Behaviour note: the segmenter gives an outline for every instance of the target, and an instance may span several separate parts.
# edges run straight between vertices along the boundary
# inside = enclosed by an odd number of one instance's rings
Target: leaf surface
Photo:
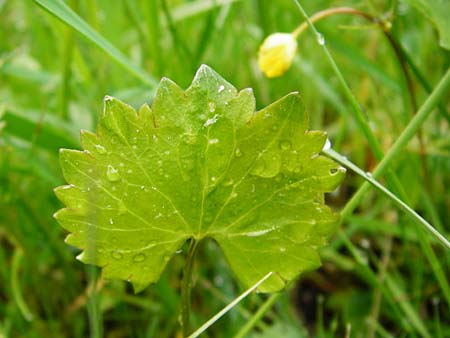
[[[157,280],[173,254],[190,238],[211,238],[219,244],[238,279],[248,288],[271,271],[275,274],[258,288],[263,292],[276,292],[303,271],[316,268],[321,264],[317,250],[335,230],[340,217],[324,204],[324,193],[334,190],[343,178],[345,170],[332,160],[319,155],[326,140],[326,133],[319,131],[308,131],[308,119],[299,95],[292,93],[256,113],[252,90],[238,91],[210,68],[202,65],[190,86],[185,92],[169,79],[162,79],[151,108],[145,104],[138,112],[114,98],[107,96],[96,133],[81,131],[83,151],[61,149],[60,156],[64,177],[69,184],[55,189],[57,196],[67,206],[54,215],[61,225],[70,232],[66,242],[83,250],[79,257],[81,261],[103,267],[104,277],[130,280],[137,292]]]

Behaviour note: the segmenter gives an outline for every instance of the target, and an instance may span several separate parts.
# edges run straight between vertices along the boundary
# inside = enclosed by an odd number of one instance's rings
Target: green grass
[[[179,337],[180,283],[186,249],[175,257],[159,282],[136,296],[126,282],[101,280],[96,268],[86,267],[75,260],[76,250],[62,242],[66,234],[51,217],[59,207],[52,189],[63,182],[58,160],[59,147],[79,148],[78,130],[94,128],[105,93],[138,106],[153,99],[155,83],[165,75],[186,88],[200,64],[208,64],[239,88],[253,87],[259,109],[292,91],[299,91],[309,112],[312,129],[326,129],[333,144],[333,149],[372,175],[445,237],[449,239],[450,227],[450,173],[449,90],[440,80],[448,78],[449,52],[439,47],[437,34],[429,20],[401,1],[324,0],[299,2],[309,16],[331,7],[350,6],[392,22],[392,36],[400,45],[413,85],[409,87],[402,67],[381,29],[358,17],[342,15],[321,20],[314,25],[325,36],[326,46],[320,46],[311,30],[300,35],[298,55],[292,68],[281,78],[270,80],[263,77],[256,65],[257,50],[264,37],[273,32],[291,32],[304,20],[294,0],[181,1],[169,0],[153,1],[76,1],[36,0],[32,2],[0,1],[0,267],[0,337]],[[411,217],[411,213],[398,208],[395,201],[374,189],[359,176],[349,172],[342,186],[328,197],[329,203],[343,214],[342,228],[322,253],[323,267],[303,276],[284,293],[271,296],[251,295],[205,332],[204,337],[313,337],[408,337],[450,337],[450,251]],[[196,329],[245,290],[237,283],[215,243],[201,243],[195,267],[191,326]]]

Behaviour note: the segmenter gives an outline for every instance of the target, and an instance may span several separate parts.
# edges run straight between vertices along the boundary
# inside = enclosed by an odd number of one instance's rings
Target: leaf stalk
[[[195,239],[191,239],[188,250],[186,259],[186,263],[183,275],[183,279],[181,289],[181,326],[183,334],[183,337],[188,337],[189,333],[190,312],[191,300],[192,278],[192,274],[194,263],[199,241]]]

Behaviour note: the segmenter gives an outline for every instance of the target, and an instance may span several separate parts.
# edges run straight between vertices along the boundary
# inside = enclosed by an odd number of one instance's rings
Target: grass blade
[[[235,306],[242,300],[246,297],[273,274],[274,273],[270,272],[266,275],[255,284],[231,302],[225,307],[205,323],[187,338],[196,338],[211,326],[218,320]]]
[[[408,143],[413,137],[424,122],[442,98],[447,94],[450,87],[450,66],[447,71],[431,94],[420,108],[417,113],[410,122],[398,138],[394,144],[377,166],[372,175],[376,179],[382,176],[383,174],[388,168],[393,159],[399,156],[401,151],[403,151]],[[365,182],[357,191],[346,205],[342,212],[342,215],[344,219],[348,217],[355,210],[370,187],[369,183]]]
[[[448,249],[450,249],[450,242],[438,231],[434,227],[418,214],[414,210],[401,200],[394,194],[386,188],[380,183],[372,177],[372,174],[368,174],[347,159],[331,149],[322,151],[327,155],[335,160],[353,171],[362,177],[368,182],[374,186],[388,197],[403,210],[404,210],[409,217],[415,222],[423,226],[427,230],[442,244]]]
[[[63,2],[59,0],[32,0],[48,12],[78,32],[91,42],[97,46],[118,63],[139,79],[150,86],[154,86],[157,84],[157,80],[142,69],[134,64],[119,50],[100,34],[96,31],[85,21]]]

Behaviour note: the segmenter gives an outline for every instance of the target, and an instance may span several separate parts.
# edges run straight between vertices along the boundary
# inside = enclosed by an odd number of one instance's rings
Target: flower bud
[[[291,33],[275,33],[270,35],[265,39],[260,47],[258,57],[258,64],[263,73],[270,78],[277,77],[283,75],[291,65],[295,56],[297,49],[297,44],[296,37]]]

